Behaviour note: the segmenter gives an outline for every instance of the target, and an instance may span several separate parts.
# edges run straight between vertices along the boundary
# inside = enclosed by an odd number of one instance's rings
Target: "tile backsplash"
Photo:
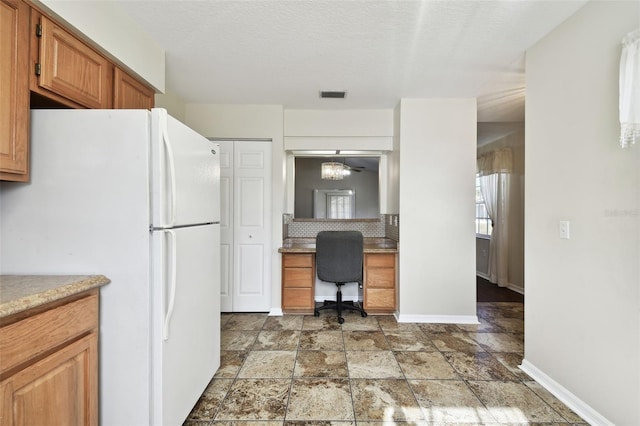
[[[328,230],[336,231],[349,230],[356,230],[361,232],[365,238],[388,238],[399,241],[399,217],[396,213],[391,215],[387,214],[380,215],[378,220],[367,219],[359,220],[343,220],[293,219],[293,214],[283,214],[283,238],[315,238],[318,232]]]

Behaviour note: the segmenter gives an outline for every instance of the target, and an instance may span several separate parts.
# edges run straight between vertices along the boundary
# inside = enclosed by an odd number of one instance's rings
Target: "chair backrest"
[[[361,233],[357,231],[322,231],[317,234],[316,241],[316,267],[318,276],[321,280],[335,283],[356,282],[362,282],[363,250],[363,237]]]

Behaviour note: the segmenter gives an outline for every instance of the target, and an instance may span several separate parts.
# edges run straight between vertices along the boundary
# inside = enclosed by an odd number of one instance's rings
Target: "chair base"
[[[367,317],[367,313],[361,307],[353,305],[353,302],[349,301],[346,302],[342,300],[342,293],[339,286],[338,289],[335,302],[329,301],[325,301],[323,306],[318,307],[314,309],[314,316],[319,316],[319,311],[326,309],[335,309],[337,312],[338,323],[343,324],[345,319],[342,316],[342,310],[350,310],[360,312],[362,317]]]

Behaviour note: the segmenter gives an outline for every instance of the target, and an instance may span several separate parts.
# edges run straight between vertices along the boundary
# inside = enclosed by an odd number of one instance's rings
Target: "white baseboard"
[[[523,295],[525,294],[524,292],[524,288],[520,286],[510,283],[509,282],[506,288]]]
[[[614,424],[572,393],[547,375],[524,358],[519,368],[527,374],[572,410],[583,419],[592,425],[614,426]]]
[[[283,316],[283,312],[281,308],[271,308],[270,312],[269,310],[268,316]]]
[[[484,279],[489,280],[489,276],[485,273],[478,271],[476,271],[476,275]]]
[[[419,315],[395,314],[396,320],[400,323],[425,323],[448,324],[479,324],[478,317],[474,315]]]

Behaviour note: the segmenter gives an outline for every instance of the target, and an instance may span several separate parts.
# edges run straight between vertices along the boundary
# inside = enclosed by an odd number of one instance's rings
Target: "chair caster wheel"
[[[340,317],[338,317],[338,320],[339,324],[343,324],[344,322],[344,318]]]
[[[320,315],[318,310],[314,310],[314,317],[319,317],[319,315]]]
[[[361,315],[363,318],[366,317],[367,317],[367,313],[366,312],[362,312]]]

